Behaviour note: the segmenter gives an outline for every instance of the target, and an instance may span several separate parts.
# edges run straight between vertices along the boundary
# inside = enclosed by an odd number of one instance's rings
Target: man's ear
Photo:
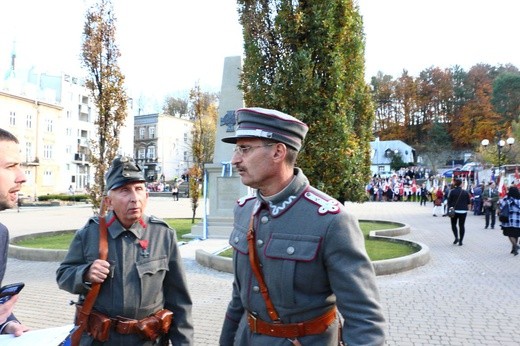
[[[285,160],[285,157],[287,153],[287,148],[285,144],[281,143],[277,143],[273,146],[275,146],[275,150],[273,156],[274,159],[277,160],[281,160],[281,161]]]
[[[104,199],[104,203],[106,207],[106,209],[107,211],[112,210],[111,198],[108,196],[104,196],[103,199]]]

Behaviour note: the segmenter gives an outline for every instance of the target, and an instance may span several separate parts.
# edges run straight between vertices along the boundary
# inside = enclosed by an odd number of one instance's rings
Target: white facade
[[[146,115],[137,115],[134,119],[134,144],[135,152],[134,156],[138,164],[144,167],[146,177],[148,182],[165,181],[169,181],[182,176],[193,163],[191,152],[192,135],[193,121],[165,114],[148,114]]]
[[[24,160],[23,166],[28,182],[22,185],[22,192],[27,196],[37,196],[47,194],[69,193],[71,188],[76,193],[85,193],[87,187],[93,184],[94,171],[88,160],[90,142],[96,138],[96,129],[94,124],[97,114],[90,92],[83,85],[81,79],[67,74],[43,74],[31,70],[26,75],[26,79],[12,73],[4,80],[0,80],[0,126],[16,135],[20,141]],[[133,117],[127,115],[127,122],[121,132],[119,154],[131,154],[133,150]],[[128,114],[133,110],[129,101]]]

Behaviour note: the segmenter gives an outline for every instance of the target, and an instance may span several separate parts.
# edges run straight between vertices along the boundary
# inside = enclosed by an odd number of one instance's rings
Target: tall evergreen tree
[[[127,98],[124,86],[124,76],[121,72],[118,63],[120,53],[115,41],[116,21],[112,4],[110,0],[101,0],[87,10],[86,19],[83,32],[82,59],[83,65],[89,73],[86,82],[86,86],[93,95],[98,112],[98,116],[95,122],[97,129],[97,140],[91,141],[91,152],[90,161],[95,170],[94,185],[90,187],[90,193],[94,207],[98,208],[105,186],[104,177],[109,165],[115,157],[119,148],[119,142],[120,130],[124,123],[127,113]]]
[[[244,30],[245,57],[241,82],[247,105],[278,109],[293,115],[308,124],[310,129],[298,163],[310,180],[312,184],[341,200],[360,200],[364,198],[363,186],[370,175],[369,164],[369,142],[372,136],[373,108],[368,88],[364,81],[364,40],[361,17],[352,0],[308,1],[272,0],[238,0],[240,17]]]

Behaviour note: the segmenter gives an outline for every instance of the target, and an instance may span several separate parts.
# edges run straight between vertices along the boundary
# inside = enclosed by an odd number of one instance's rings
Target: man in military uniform
[[[116,157],[107,173],[105,202],[111,211],[106,218],[108,233],[108,261],[99,260],[99,217],[91,217],[83,228],[77,231],[65,259],[60,265],[57,271],[57,281],[60,288],[74,294],[80,294],[80,302],[90,289],[91,283],[102,283],[99,292],[92,311],[110,319],[108,342],[100,341],[95,332],[101,328],[91,316],[86,332],[82,336],[81,345],[150,345],[167,344],[168,340],[174,345],[193,345],[192,303],[188,290],[184,270],[177,243],[176,232],[160,219],[144,214],[149,196],[145,186],[145,181],[142,170],[130,157]],[[173,320],[170,326],[163,320],[157,326],[156,321],[150,322],[149,316],[157,316],[164,308],[173,312]],[[141,331],[146,328],[164,328],[166,323],[167,332],[152,340],[147,340]]]
[[[293,117],[278,111],[259,108],[246,108],[236,111],[238,127],[234,137],[223,138],[224,142],[236,144],[232,161],[244,184],[256,190],[256,195],[240,199],[235,208],[234,228],[230,237],[230,243],[234,248],[234,281],[231,301],[228,306],[220,340],[220,345],[334,345],[338,345],[340,336],[347,345],[384,345],[385,322],[380,303],[373,267],[365,251],[364,238],[357,221],[338,201],[311,186],[302,171],[294,166],[308,129],[307,125]]]

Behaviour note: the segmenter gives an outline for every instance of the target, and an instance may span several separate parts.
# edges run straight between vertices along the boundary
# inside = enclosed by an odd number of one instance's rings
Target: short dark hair
[[[19,142],[16,136],[15,136],[10,132],[1,128],[0,129],[0,141],[10,141],[19,144]]]
[[[514,186],[510,186],[508,190],[508,196],[515,199],[520,199],[520,192],[518,188],[519,187]]]
[[[457,187],[462,185],[462,179],[458,178],[457,178],[455,179],[454,180],[454,186]]]

